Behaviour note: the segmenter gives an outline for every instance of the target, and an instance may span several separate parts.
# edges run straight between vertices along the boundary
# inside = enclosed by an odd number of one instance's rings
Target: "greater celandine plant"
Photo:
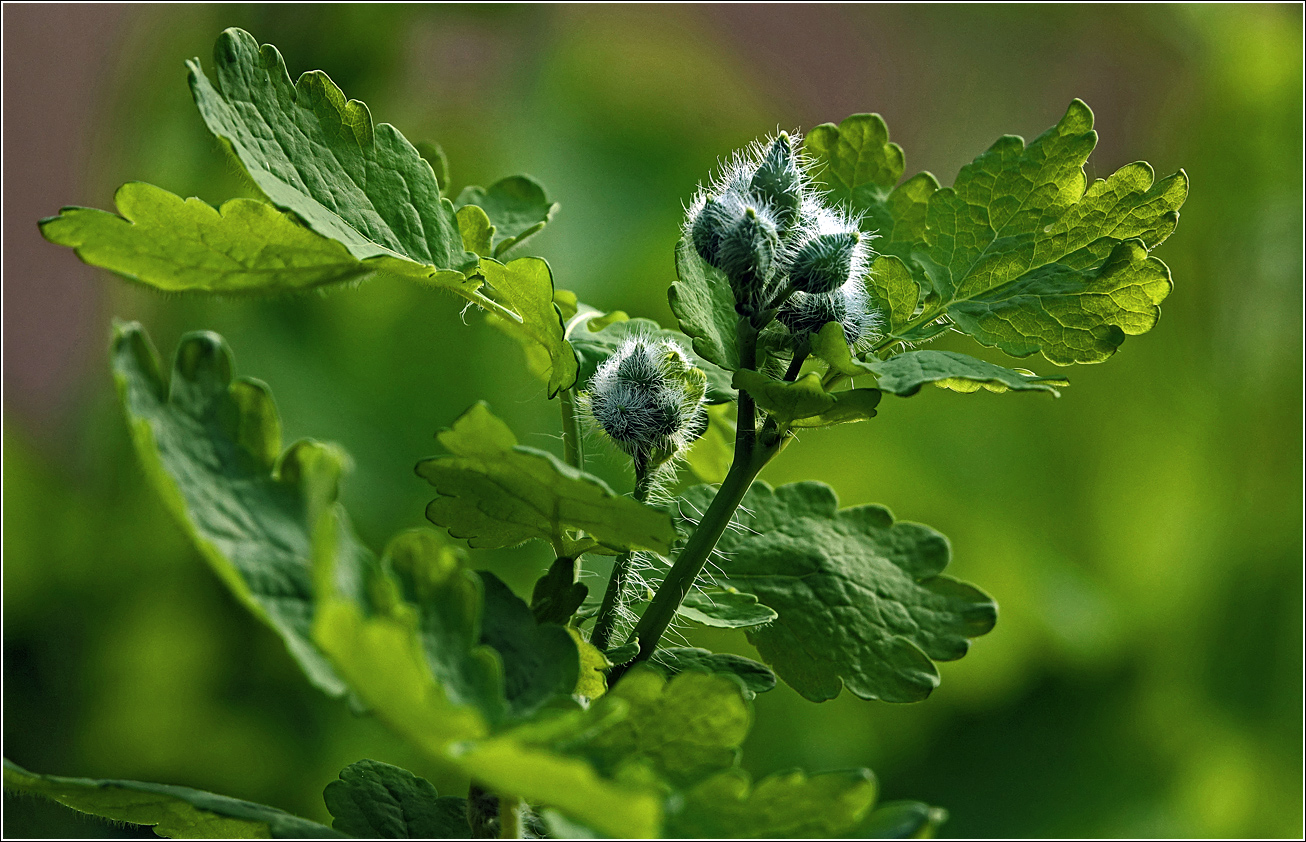
[[[117,214],[74,206],[40,223],[43,234],[88,262],[158,290],[231,295],[285,294],[387,273],[463,298],[524,347],[527,363],[561,407],[563,457],[524,445],[480,402],[437,435],[445,453],[417,462],[416,472],[436,489],[425,516],[439,528],[401,532],[379,555],[360,543],[337,496],[347,457],[335,446],[305,439],[282,451],[278,414],[263,382],[233,375],[233,356],[220,336],[204,332],[183,337],[169,377],[140,324],[115,324],[112,369],[138,454],[163,500],[234,595],[280,636],[313,685],[374,714],[429,755],[472,779],[468,797],[439,796],[428,782],[391,765],[360,759],[324,789],[331,828],[266,807],[180,787],[33,774],[5,761],[5,787],[48,796],[77,810],[182,836],[554,837],[928,835],[944,814],[916,801],[879,805],[870,771],[777,774],[755,782],[738,765],[754,697],[782,680],[812,702],[833,699],[844,687],[863,700],[923,701],[940,681],[934,662],[957,659],[996,623],[997,605],[979,589],[943,575],[952,551],[944,535],[873,505],[841,508],[831,487],[813,480],[772,488],[755,478],[801,431],[872,419],[883,395],[912,396],[929,383],[957,392],[1058,392],[1066,381],[922,345],[952,331],[1018,358],[1040,354],[1053,364],[1098,363],[1156,324],[1171,273],[1151,252],[1174,230],[1188,187],[1183,171],[1158,181],[1144,162],[1090,183],[1082,169],[1097,140],[1089,107],[1076,99],[1059,123],[1030,143],[1006,135],[943,187],[927,172],[902,181],[904,156],[874,113],[766,139],[736,154],[689,202],[669,296],[679,330],[590,308],[556,285],[545,259],[510,255],[549,221],[556,207],[536,181],[520,175],[450,195],[447,161],[437,145],[410,143],[315,70],[292,82],[279,52],[232,28],[218,38],[212,79],[192,60],[189,83],[204,121],[263,195],[213,206],[134,181],[116,192]],[[474,562],[470,550],[512,546],[544,540],[557,557],[526,601]],[[762,661],[667,643],[673,622],[742,629]],[[635,485],[627,496],[585,471],[584,445],[598,434],[631,459]],[[614,558],[605,592],[592,595],[579,574],[597,555]],[[705,483],[676,494],[683,467]]]

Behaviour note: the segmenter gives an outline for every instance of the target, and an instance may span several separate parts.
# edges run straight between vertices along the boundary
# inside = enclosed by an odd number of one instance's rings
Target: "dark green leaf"
[[[737,344],[737,329],[738,317],[730,284],[722,273],[704,262],[687,239],[681,238],[676,247],[677,280],[673,282],[668,292],[670,307],[677,318],[683,333],[691,337],[693,349],[699,356],[729,371],[739,368],[739,354]]]
[[[137,451],[154,486],[210,565],[241,602],[278,633],[313,683],[333,696],[345,693],[345,685],[309,639],[313,616],[312,537],[322,513],[333,506],[347,457],[335,447],[304,439],[281,455],[280,421],[266,385],[246,377],[233,380],[231,353],[220,337],[211,333],[187,334],[179,346],[170,385],[162,378],[157,355],[139,324],[116,323],[111,366]],[[375,557],[353,537],[342,512],[340,519],[338,582],[342,591],[355,598]]]
[[[766,606],[758,603],[756,596],[730,588],[710,587],[691,591],[682,602],[676,613],[707,626],[725,628],[742,628],[768,623],[776,618],[777,614]]]
[[[720,570],[730,585],[755,594],[780,615],[775,623],[747,630],[749,639],[775,671],[801,694],[814,702],[836,697],[844,685],[858,697],[897,702],[918,701],[928,696],[940,681],[933,661],[955,660],[968,652],[969,638],[987,633],[996,621],[996,603],[974,587],[940,574],[950,561],[951,548],[944,536],[921,524],[896,523],[884,507],[869,505],[840,510],[834,492],[823,483],[803,482],[772,489],[763,483],[755,483],[739,508],[739,530],[727,530],[718,544]],[[684,495],[694,505],[705,509],[714,490],[699,486]]]
[[[724,771],[698,784],[686,793],[680,809],[668,817],[668,835],[683,838],[786,838],[817,836],[841,836],[861,821],[874,803],[877,792],[876,780],[868,769],[807,776],[801,770],[773,775],[754,784],[743,770]]]
[[[292,83],[280,53],[269,44],[261,48],[248,33],[234,28],[223,31],[214,48],[215,80],[212,84],[196,60],[188,62],[192,92],[207,127],[229,148],[261,191],[278,207],[293,212],[316,232],[344,244],[359,259],[389,254],[442,269],[466,271],[475,266],[475,258],[464,251],[452,204],[441,196],[433,168],[393,126],[383,123],[375,126],[365,104],[347,98],[323,71],[309,71]]]
[[[575,554],[566,530],[583,529],[604,544],[621,549],[640,548],[666,553],[675,538],[674,528],[667,514],[616,493],[600,480],[560,461],[552,454],[518,445],[511,431],[480,402],[457,419],[452,428],[436,436],[451,453],[419,462],[416,472],[431,483],[440,495],[427,506],[427,517],[456,537],[469,538],[472,547],[510,547],[535,537],[550,542],[560,556]]]
[[[656,650],[649,664],[670,677],[691,670],[733,674],[743,682],[750,698],[755,694],[772,690],[776,684],[775,674],[765,665],[741,656],[724,653],[713,653],[706,649],[682,647],[669,647]]]
[[[605,656],[612,665],[621,665],[630,662],[638,654],[639,648],[638,642],[631,642],[606,651]]]
[[[328,784],[323,793],[327,808],[334,818],[332,825],[336,830],[353,837],[374,838],[435,838],[446,839],[469,838],[471,833],[466,816],[466,798],[440,797],[430,782],[399,767],[373,760],[361,760],[340,771],[339,779]]]
[[[860,830],[860,835],[864,838],[926,839],[934,837],[939,827],[947,821],[948,814],[946,810],[916,801],[897,801],[883,803],[875,809]]]
[[[577,646],[563,625],[538,624],[529,607],[500,580],[488,571],[478,571],[484,585],[484,611],[481,642],[495,649],[502,659],[504,671],[504,691],[511,715],[520,718],[527,717],[556,696],[569,696],[577,685],[580,667]]]
[[[490,317],[502,321],[497,326],[525,343],[532,342],[539,345],[549,358],[547,379],[550,398],[561,389],[571,388],[576,383],[577,365],[575,354],[566,339],[560,308],[554,303],[555,291],[552,273],[547,262],[539,258],[524,257],[505,264],[487,258],[481,262],[480,271],[492,289],[491,297],[507,306],[518,318],[496,312]]]
[[[175,838],[314,838],[337,837],[341,835],[330,828],[267,806],[184,787],[131,781],[60,777],[29,772],[5,758],[4,763],[4,790],[43,796],[77,811],[113,821],[152,827],[160,836]]]
[[[531,609],[538,622],[565,624],[582,605],[588,593],[588,586],[578,582],[579,563],[575,558],[563,557],[555,560],[545,575],[536,581],[532,594]]]
[[[690,339],[679,331],[663,329],[653,320],[638,318],[611,321],[596,319],[574,329],[568,338],[579,359],[578,385],[586,387],[597,369],[627,338],[633,336],[649,339],[662,339],[674,341],[687,353],[694,366],[704,371],[707,377],[707,403],[720,404],[734,400],[737,394],[730,384],[731,374],[703,358],[692,350]]]
[[[501,179],[487,189],[476,186],[464,187],[455,203],[456,209],[475,204],[484,210],[495,229],[493,256],[499,256],[542,229],[558,206],[548,199],[542,186],[529,176],[519,175]]]

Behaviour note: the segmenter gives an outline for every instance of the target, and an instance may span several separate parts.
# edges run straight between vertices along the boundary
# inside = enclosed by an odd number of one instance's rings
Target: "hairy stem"
[[[785,374],[783,380],[787,382],[792,382],[797,379],[803,365],[809,356],[809,352],[803,352],[799,353],[795,353]]]
[[[629,580],[632,555],[629,551],[617,556],[594,627],[590,642],[601,651],[606,651],[617,620],[622,598]],[[637,502],[645,502],[650,489],[652,472],[649,468],[647,457],[641,454],[634,457],[636,481],[633,497]]]
[[[564,389],[559,394],[562,418],[562,428],[564,452],[564,462],[578,469],[584,470],[584,455],[580,413],[577,411],[575,393],[575,389]]]
[[[756,412],[753,400],[744,390],[739,390],[738,418],[734,457],[728,474],[631,635],[631,640],[639,643],[639,652],[629,664],[614,669],[609,675],[609,685],[614,684],[631,666],[652,656],[660,640],[711,554],[753,481],[761,470],[780,449],[782,442],[778,441],[772,446],[757,447]],[[745,318],[739,322],[740,368],[756,369],[757,331]]]

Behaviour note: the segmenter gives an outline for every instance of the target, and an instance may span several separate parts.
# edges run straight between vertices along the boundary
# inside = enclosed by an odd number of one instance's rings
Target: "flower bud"
[[[721,239],[718,251],[718,266],[730,282],[735,295],[737,308],[741,313],[752,313],[769,299],[769,283],[774,273],[780,241],[776,226],[763,207],[748,205],[735,223]]]
[[[703,432],[706,413],[702,406],[706,393],[706,375],[693,366],[685,352],[673,341],[633,337],[626,340],[597,370],[591,381],[587,401],[590,412],[599,425],[623,451],[645,464],[655,466],[678,454]]]
[[[856,261],[858,247],[862,238],[857,230],[815,235],[799,248],[793,259],[789,274],[790,284],[800,292],[816,295],[828,294],[848,282]]]
[[[782,131],[763,156],[749,184],[749,192],[770,208],[781,235],[792,226],[805,194],[805,174],[800,165],[795,149],[795,140]]]
[[[881,314],[870,309],[867,295],[859,279],[852,279],[832,292],[818,295],[800,292],[795,293],[778,311],[777,318],[794,336],[805,337],[813,335],[829,322],[839,322],[843,328],[845,337],[851,347],[863,338],[872,336],[880,327]]]

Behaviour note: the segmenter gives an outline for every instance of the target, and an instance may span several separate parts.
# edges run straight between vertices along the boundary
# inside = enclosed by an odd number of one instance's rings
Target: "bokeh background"
[[[393,281],[267,302],[159,296],[92,269],[38,237],[35,221],[69,203],[111,208],[114,187],[135,178],[214,202],[249,193],[193,111],[182,60],[208,54],[219,30],[235,24],[280,47],[292,72],[320,68],[412,139],[439,140],[450,157],[455,188],[523,171],[540,178],[562,209],[527,251],[549,258],[559,282],[593,304],[672,322],[665,299],[682,204],[719,156],[761,134],[878,110],[906,152],[908,175],[926,168],[948,185],[959,168],[1004,133],[1037,136],[1078,96],[1095,110],[1101,142],[1089,165],[1092,176],[1144,158],[1163,174],[1184,166],[1193,184],[1178,230],[1159,251],[1176,280],[1158,327],[1103,365],[1074,368],[1063,397],[927,392],[885,402],[874,422],[809,434],[765,472],[772,483],[817,477],[835,486],[845,504],[877,502],[952,537],[957,575],[980,584],[1001,603],[1001,619],[924,704],[893,706],[850,697],[812,705],[784,687],[759,698],[744,763],[752,772],[873,766],[887,798],[919,798],[951,810],[945,836],[1300,836],[1302,832],[1302,18],[1299,6],[232,6],[4,6],[4,391],[3,744],[8,757],[37,772],[173,782],[247,798],[327,821],[319,792],[342,766],[366,756],[408,766],[453,794],[466,784],[307,686],[273,635],[238,608],[169,519],[136,465],[105,367],[110,317],[143,320],[166,357],[184,330],[218,329],[234,347],[239,371],[268,381],[281,407],[288,441],[307,435],[342,442],[357,462],[344,494],[364,537],[378,548],[393,531],[420,523],[429,493],[411,466],[437,449],[431,434],[482,397],[532,445],[557,448],[557,410],[524,371],[518,348],[448,297]],[[5,796],[6,836],[131,834],[52,806]],[[548,559],[540,546],[480,556],[523,593]],[[748,653],[741,635],[693,633],[694,641]],[[627,488],[617,459],[598,467]]]

